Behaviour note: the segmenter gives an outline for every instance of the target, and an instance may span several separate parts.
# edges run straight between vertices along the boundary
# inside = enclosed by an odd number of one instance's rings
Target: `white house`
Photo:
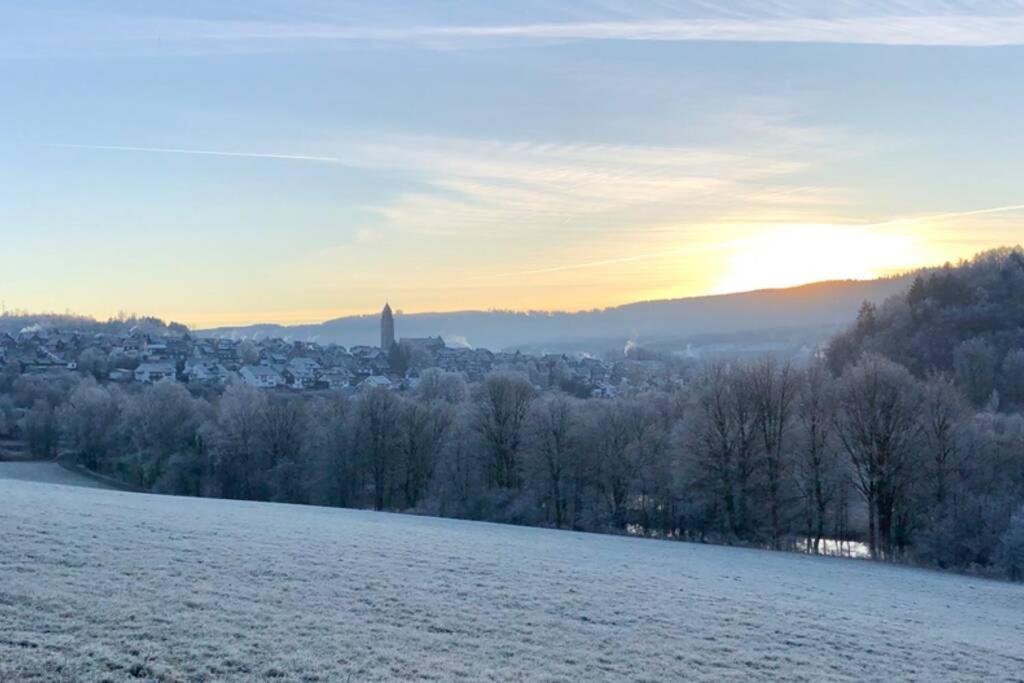
[[[283,384],[283,379],[280,373],[270,366],[253,366],[249,365],[242,368],[239,373],[244,383],[249,386],[259,388],[274,388]]]
[[[163,362],[152,362],[150,363],[142,363],[134,370],[134,379],[139,382],[144,383],[155,383],[167,378],[176,379],[176,369],[174,364]]]
[[[320,366],[314,359],[298,357],[290,360],[284,369],[282,374],[287,382],[296,388],[309,388],[314,386],[321,371]]]
[[[358,384],[361,389],[367,389],[379,387],[388,388],[388,389],[392,388],[393,384],[391,380],[385,376],[379,375],[373,375],[368,377]]]
[[[342,389],[350,386],[354,377],[353,373],[344,368],[333,368],[320,376],[319,381],[321,385],[325,385],[330,389],[334,390],[338,389]]]
[[[210,385],[218,385],[226,383],[228,375],[227,370],[220,364],[214,361],[190,360],[186,362],[184,373],[188,383]]]

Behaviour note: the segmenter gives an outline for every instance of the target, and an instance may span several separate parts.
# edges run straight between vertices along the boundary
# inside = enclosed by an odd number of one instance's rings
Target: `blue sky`
[[[791,284],[829,277],[866,277],[970,255],[983,248],[1020,242],[1021,160],[1024,156],[1024,3],[912,2],[561,2],[44,2],[0,4],[0,232],[3,255],[0,294],[8,308],[73,311],[104,316],[126,309],[201,325],[257,321],[310,321],[377,309],[385,298],[406,311],[472,308],[581,309],[647,299]]]

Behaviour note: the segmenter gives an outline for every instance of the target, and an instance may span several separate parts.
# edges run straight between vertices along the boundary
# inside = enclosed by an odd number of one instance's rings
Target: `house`
[[[130,382],[133,378],[133,372],[130,370],[122,368],[114,368],[107,374],[110,381],[121,383]]]
[[[220,364],[214,361],[191,360],[186,362],[184,371],[184,375],[187,381],[191,384],[211,386],[226,384],[228,376],[228,371]]]
[[[146,360],[153,360],[153,361],[166,359],[168,355],[167,345],[162,343],[150,343],[141,353],[142,358]]]
[[[249,386],[259,388],[274,388],[282,385],[284,381],[280,373],[270,366],[253,366],[251,365],[242,367],[239,373],[244,383]]]
[[[134,372],[134,379],[139,382],[144,383],[154,383],[168,378],[172,379],[176,379],[176,369],[173,364],[164,362],[150,362],[140,364]]]
[[[316,383],[322,367],[313,359],[302,357],[298,357],[290,360],[284,368],[282,374],[285,380],[288,385],[298,389],[305,389],[312,388]]]
[[[381,387],[387,389],[391,389],[393,385],[392,381],[385,376],[379,375],[373,375],[368,377],[358,384],[360,389],[369,389]]]
[[[399,346],[406,346],[425,350],[432,353],[444,350],[446,347],[443,337],[437,337],[409,338],[401,338],[399,342]]]
[[[147,348],[149,340],[147,336],[138,332],[133,332],[122,341],[122,352],[126,357],[133,358],[137,357]]]
[[[344,368],[339,367],[330,370],[320,375],[317,385],[324,388],[335,390],[349,387],[352,383],[354,376],[352,372]]]

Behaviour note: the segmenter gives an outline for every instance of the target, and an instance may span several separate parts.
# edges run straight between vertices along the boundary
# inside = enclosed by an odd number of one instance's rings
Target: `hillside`
[[[0,567],[0,680],[36,681],[165,680],[769,680],[1013,680],[1024,667],[1024,591],[1021,586],[866,562],[335,509],[144,495],[6,479],[0,464],[0,522],[4,531]]]
[[[920,274],[915,277],[907,291],[896,294],[879,307],[863,309],[856,323],[832,341],[828,354],[834,369],[838,370],[867,351],[877,353],[897,361],[921,377],[934,370],[954,373],[968,396],[977,403],[988,400],[993,390],[997,389],[1004,401],[1024,405],[1024,250],[1017,246],[985,252],[966,262]]]
[[[854,318],[859,305],[865,300],[880,302],[909,285],[908,277],[877,280],[819,282],[798,287],[722,295],[634,303],[605,309],[573,313],[551,312],[473,311],[397,315],[396,334],[408,337],[443,336],[451,343],[464,342],[476,347],[563,351],[582,350],[598,353],[622,347],[629,340],[663,345],[667,342],[681,342],[701,336],[745,333],[753,340],[756,333],[776,333],[781,330],[801,330],[810,332],[814,340],[826,339]],[[379,343],[379,320],[377,315],[344,317],[313,325],[259,325],[202,330],[204,335],[250,337],[272,336],[347,345]]]

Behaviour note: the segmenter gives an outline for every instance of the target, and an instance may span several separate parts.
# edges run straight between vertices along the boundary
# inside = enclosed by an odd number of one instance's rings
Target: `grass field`
[[[49,465],[0,464],[0,681],[238,680],[353,681],[392,680],[825,680],[1024,680],[1024,590],[1022,586],[866,562],[335,509],[145,495],[74,486],[75,477]]]

